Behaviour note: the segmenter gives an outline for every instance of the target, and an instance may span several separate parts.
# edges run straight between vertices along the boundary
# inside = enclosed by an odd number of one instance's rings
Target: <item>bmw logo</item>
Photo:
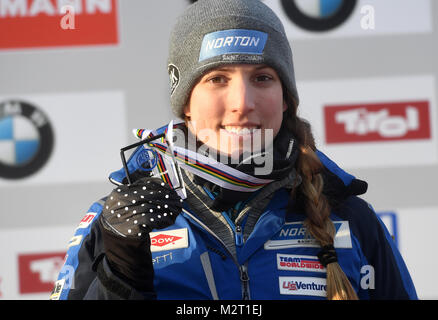
[[[350,16],[354,9],[357,1],[355,0],[281,0],[281,3],[288,17],[295,23],[302,28],[311,31],[326,31],[331,30],[342,24]]]
[[[47,115],[35,106],[26,102],[15,100],[10,100],[0,103],[0,177],[8,179],[18,179],[27,177],[33,174],[42,168],[49,159],[53,149],[54,141],[53,130]]]

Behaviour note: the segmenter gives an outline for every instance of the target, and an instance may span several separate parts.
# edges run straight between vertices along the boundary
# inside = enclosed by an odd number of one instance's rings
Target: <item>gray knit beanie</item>
[[[190,5],[178,19],[171,33],[169,46],[168,69],[170,80],[171,105],[174,113],[177,117],[184,118],[183,109],[197,80],[209,70],[224,64],[265,64],[275,69],[279,75],[285,87],[298,103],[298,96],[295,81],[291,49],[281,21],[270,8],[258,0],[200,0]]]

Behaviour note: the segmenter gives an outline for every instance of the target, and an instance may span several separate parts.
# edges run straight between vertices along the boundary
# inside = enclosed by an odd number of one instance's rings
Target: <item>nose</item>
[[[250,80],[243,76],[236,76],[231,82],[229,89],[229,99],[228,103],[231,112],[240,114],[244,115],[250,112],[255,109],[255,96],[254,89],[251,85]]]

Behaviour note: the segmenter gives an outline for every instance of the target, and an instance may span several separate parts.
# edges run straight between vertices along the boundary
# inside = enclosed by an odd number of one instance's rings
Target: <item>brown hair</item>
[[[284,115],[284,120],[289,129],[294,135],[298,144],[300,152],[297,161],[296,169],[302,180],[301,184],[292,190],[291,195],[294,199],[299,198],[307,217],[304,222],[307,232],[317,240],[321,246],[333,245],[335,234],[334,224],[329,217],[331,209],[327,197],[322,193],[324,182],[320,172],[323,166],[315,152],[316,151],[315,142],[311,131],[311,127],[308,122],[297,115],[297,103],[293,97],[285,92],[285,101],[288,107]],[[357,300],[358,298],[350,282],[337,261],[326,265],[327,273],[327,299],[332,300]]]

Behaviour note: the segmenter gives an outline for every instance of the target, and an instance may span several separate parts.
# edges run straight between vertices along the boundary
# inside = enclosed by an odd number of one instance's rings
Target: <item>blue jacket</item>
[[[217,235],[207,226],[186,206],[173,225],[165,229],[153,231],[150,235],[155,275],[154,284],[157,299],[326,299],[326,271],[317,258],[319,247],[313,238],[305,238],[304,213],[298,210],[291,212],[287,210],[289,194],[285,188],[279,188],[256,223],[250,235],[245,240],[243,236],[246,220],[236,227],[225,212],[224,216],[235,237],[235,254],[231,253]],[[330,213],[336,229],[335,246],[339,263],[360,299],[417,299],[415,288],[405,264],[390,235],[382,222],[368,203],[356,196],[345,193],[344,201]],[[53,299],[114,299],[122,297],[134,299],[150,299],[155,297],[152,293],[143,293],[137,291],[112,273],[106,261],[98,221],[104,199],[92,205],[76,230],[70,242],[64,266],[60,273],[51,297]],[[339,180],[347,190],[356,179],[341,169],[323,154],[318,152],[319,157],[332,176]],[[111,175],[110,179],[116,183],[122,183],[125,171],[119,170]],[[128,166],[136,166],[137,149],[128,161]]]

